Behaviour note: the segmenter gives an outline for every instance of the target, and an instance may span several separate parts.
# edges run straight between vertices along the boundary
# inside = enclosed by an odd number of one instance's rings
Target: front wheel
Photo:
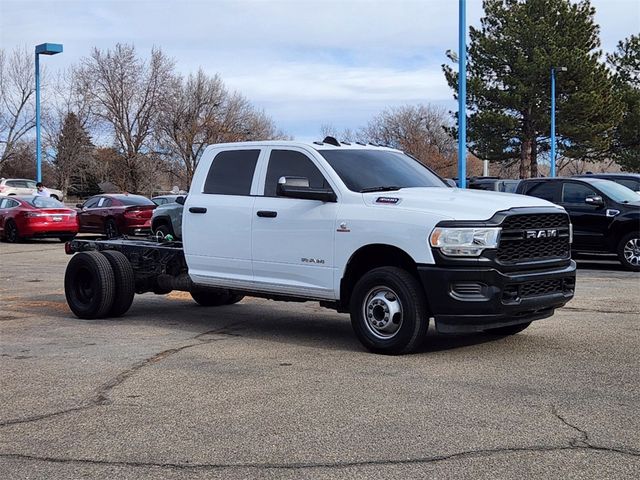
[[[429,317],[425,295],[419,282],[415,277],[404,270],[396,267],[380,267],[367,272],[356,284],[353,291],[350,304],[351,322],[356,335],[363,345],[373,352],[384,354],[401,354],[413,352],[420,346],[426,336],[429,322]]]
[[[20,242],[21,238],[16,224],[12,220],[8,220],[5,225],[5,233],[4,231],[5,240],[10,243],[16,243]]]
[[[640,232],[633,232],[624,236],[620,241],[618,247],[618,258],[625,269],[633,271],[640,271]]]

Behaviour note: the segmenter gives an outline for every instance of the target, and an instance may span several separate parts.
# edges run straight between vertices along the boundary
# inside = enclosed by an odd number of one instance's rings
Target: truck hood
[[[454,220],[486,220],[492,217],[496,212],[518,207],[551,207],[564,211],[562,207],[538,198],[524,195],[476,190],[469,190],[454,188],[422,187],[420,188],[406,188],[389,192],[379,192],[363,193],[363,199],[367,205],[376,208],[409,210],[435,214]]]

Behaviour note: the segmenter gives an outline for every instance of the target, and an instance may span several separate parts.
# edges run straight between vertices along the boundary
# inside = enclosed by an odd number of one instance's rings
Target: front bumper
[[[438,331],[444,333],[476,332],[489,329],[529,322],[551,316],[556,308],[563,306],[574,297],[576,265],[573,260],[566,265],[552,270],[502,273],[493,268],[464,268],[440,267],[432,265],[419,265],[418,270]]]

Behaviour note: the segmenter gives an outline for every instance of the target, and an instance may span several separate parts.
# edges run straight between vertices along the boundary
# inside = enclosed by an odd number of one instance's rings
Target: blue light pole
[[[37,182],[42,182],[41,167],[41,143],[40,120],[40,83],[39,60],[39,54],[50,55],[54,55],[63,51],[63,44],[44,43],[36,46],[35,49],[35,79],[36,101],[36,154]]]
[[[459,181],[458,183],[460,188],[466,188],[466,0],[459,0],[459,59],[458,57],[459,68],[458,109],[459,107],[458,118],[459,127],[458,152],[458,175]]]
[[[551,127],[550,125],[551,133],[551,143],[550,164],[551,162],[550,171],[550,177],[556,177],[556,138],[555,115],[556,103],[555,99],[556,95],[555,92],[556,88],[556,71],[567,71],[567,67],[552,67],[551,70]]]

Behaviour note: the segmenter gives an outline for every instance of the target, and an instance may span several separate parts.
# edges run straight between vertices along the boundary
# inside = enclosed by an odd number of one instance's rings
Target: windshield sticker
[[[378,197],[376,201],[376,203],[387,204],[396,204],[398,203],[400,199],[395,197]]]

